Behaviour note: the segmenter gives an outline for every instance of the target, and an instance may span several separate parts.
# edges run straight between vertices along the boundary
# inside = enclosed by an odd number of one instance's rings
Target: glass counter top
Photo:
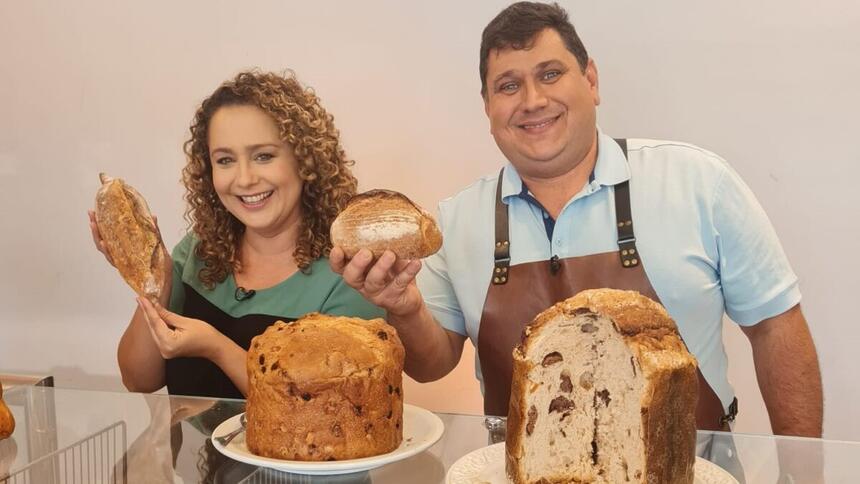
[[[69,389],[18,385],[3,396],[17,420],[16,430],[10,438],[0,441],[0,483],[190,483],[194,482],[229,483],[290,483],[433,484],[444,483],[448,469],[460,458],[473,451],[504,440],[503,422],[472,415],[438,414],[446,427],[442,438],[427,450],[411,457],[366,472],[333,476],[308,476],[284,473],[237,462],[216,451],[208,437],[220,423],[244,410],[244,401]],[[829,440],[699,431],[697,453],[732,473],[739,482],[756,483],[860,482],[860,443]]]

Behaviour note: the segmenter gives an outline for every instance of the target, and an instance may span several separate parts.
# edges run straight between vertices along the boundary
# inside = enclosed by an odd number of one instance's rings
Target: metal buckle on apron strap
[[[493,273],[493,283],[498,285],[499,284],[506,284],[508,277],[508,270],[510,261],[510,257],[507,257],[503,259],[498,259],[495,261]]]
[[[493,284],[499,285],[507,283],[508,278],[508,271],[510,264],[509,241],[496,242],[494,257]]]
[[[636,239],[634,235],[629,237],[618,239],[619,251],[623,267],[627,268],[631,268],[639,265],[640,261],[638,251],[635,244]]]
[[[619,250],[622,267],[627,268],[634,268],[639,266],[641,262],[635,243],[635,239],[631,209],[629,181],[624,181],[614,186],[614,195],[615,199],[617,234]],[[622,149],[626,149],[626,144],[620,144]]]
[[[735,396],[728,408],[728,414],[721,417],[719,423],[721,427],[725,425],[730,422],[734,421],[738,413],[738,400]]]

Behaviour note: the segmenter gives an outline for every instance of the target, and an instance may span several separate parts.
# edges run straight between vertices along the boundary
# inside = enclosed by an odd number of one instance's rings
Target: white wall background
[[[335,117],[363,188],[385,187],[403,191],[428,208],[501,164],[501,158],[489,134],[478,91],[477,58],[481,28],[507,3],[498,1],[374,2],[131,2],[46,0],[37,2],[0,1],[0,205],[3,209],[0,254],[0,372],[52,373],[62,386],[119,387],[114,349],[134,306],[131,292],[91,245],[86,214],[98,185],[98,171],[126,178],[148,198],[170,246],[179,241],[185,228],[179,178],[188,124],[198,103],[223,80],[245,68],[294,69],[303,82],[314,87]],[[681,0],[593,2],[563,1],[599,68],[603,102],[599,113],[602,129],[615,136],[666,138],[693,142],[723,155],[739,170],[767,210],[802,281],[805,309],[822,361],[826,402],[825,436],[860,440],[860,389],[854,371],[860,332],[855,309],[860,265],[856,225],[858,196],[857,113],[860,106],[860,4],[851,0],[690,2]],[[732,377],[742,403],[739,431],[769,431],[756,387],[748,345],[731,323],[726,330]],[[413,398],[439,409],[476,411],[480,408],[468,354],[456,376],[433,386],[411,386]]]

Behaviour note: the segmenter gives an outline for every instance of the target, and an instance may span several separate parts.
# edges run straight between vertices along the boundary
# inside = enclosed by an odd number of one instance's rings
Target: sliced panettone
[[[674,323],[661,305],[633,291],[601,289],[585,291],[544,311],[525,330],[522,344],[514,350],[513,376],[506,447],[506,471],[515,484],[552,482],[647,483],[692,483],[695,457],[695,413],[697,398],[697,365],[682,341]]]

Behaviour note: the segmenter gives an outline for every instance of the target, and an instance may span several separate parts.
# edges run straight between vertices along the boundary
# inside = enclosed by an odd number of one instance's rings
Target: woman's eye
[[[215,163],[219,165],[225,165],[233,161],[232,158],[228,157],[219,157],[221,158],[216,158]]]
[[[269,153],[259,153],[255,158],[259,161],[266,161],[270,160],[275,157],[274,156],[273,154]]]

